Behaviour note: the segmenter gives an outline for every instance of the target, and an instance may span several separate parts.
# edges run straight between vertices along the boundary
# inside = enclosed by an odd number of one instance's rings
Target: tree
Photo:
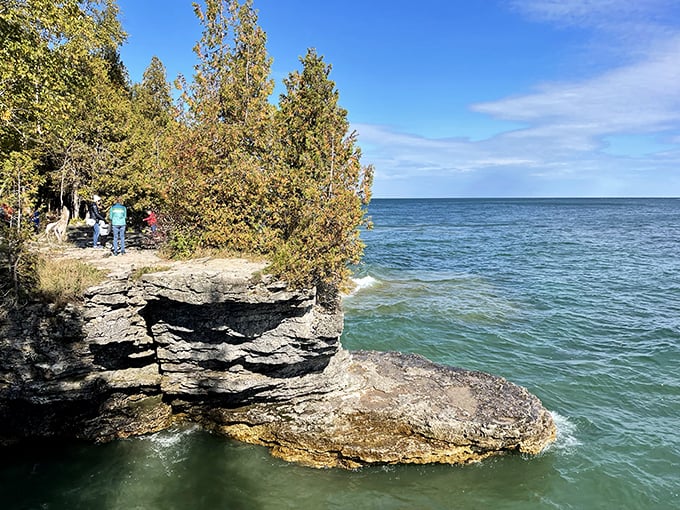
[[[167,79],[166,69],[163,63],[157,56],[153,56],[149,65],[144,72],[142,82],[133,86],[133,98],[136,111],[149,120],[159,129],[165,129],[171,121],[173,117],[173,103],[171,93],[171,86]]]
[[[77,190],[83,181],[82,170],[91,166],[92,158],[101,154],[89,133],[83,133],[81,126],[91,120],[92,112],[84,107],[93,96],[93,86],[115,79],[122,80],[125,75],[116,51],[125,36],[117,20],[117,9],[114,0],[5,0],[0,5],[0,205],[6,205],[13,211],[11,223],[0,225],[0,267],[2,271],[2,292],[7,291],[15,304],[31,282],[31,265],[25,262],[31,259],[26,247],[28,221],[22,221],[23,213],[37,206],[39,192],[43,201],[58,200],[59,209],[65,203],[77,211]]]
[[[272,154],[274,108],[268,101],[274,85],[269,77],[271,61],[266,52],[266,35],[257,24],[257,12],[253,9],[252,0],[208,0],[204,10],[195,5],[196,13],[204,27],[202,38],[195,48],[199,61],[193,87],[184,94],[188,112],[182,137],[175,147],[173,165],[176,171],[169,184],[175,192],[173,209],[180,217],[177,227],[183,243],[190,237],[189,245],[255,251],[266,250],[268,235],[261,235],[265,227],[263,198],[266,187],[268,161]]]
[[[172,244],[177,252],[189,252],[203,247],[261,253],[273,260],[271,270],[294,285],[319,285],[330,299],[348,279],[348,265],[359,260],[363,247],[358,235],[370,195],[372,168],[361,166],[356,134],[349,131],[346,111],[338,105],[338,93],[329,77],[331,68],[311,49],[302,60],[302,71],[290,73],[278,109],[269,101],[273,90],[265,37],[251,0],[209,0],[194,9],[205,29],[195,49],[199,61],[192,85],[183,84],[181,101],[174,107],[163,64],[154,56],[140,84],[130,85],[118,50],[125,36],[118,21],[115,0],[10,0],[0,3],[0,202],[13,210],[8,226],[21,234],[13,237],[0,233],[8,265],[15,287],[31,266],[22,263],[26,237],[20,230],[22,211],[40,200],[78,212],[80,199],[96,193],[109,199],[120,194],[132,211],[159,204],[172,225]]]
[[[120,196],[128,207],[132,215],[141,214],[150,207],[158,209],[163,201],[164,190],[160,184],[167,167],[167,142],[174,129],[175,117],[171,94],[171,85],[167,82],[165,67],[158,57],[153,57],[143,76],[142,82],[132,86],[130,97],[124,89],[118,88],[110,92],[107,100],[99,107],[109,111],[108,115],[98,117],[117,119],[114,124],[121,130],[117,134],[102,142],[112,156],[105,167],[101,168],[97,175],[93,180],[91,191],[106,190],[110,197]]]
[[[83,106],[92,96],[92,87],[101,81],[102,73],[106,73],[105,80],[122,73],[116,51],[125,36],[117,20],[117,8],[113,0],[64,0],[58,3],[47,0],[9,0],[0,10],[0,157],[6,160],[13,151],[30,157],[43,178],[53,172],[48,181],[62,206],[66,196],[75,197],[77,192],[72,187],[67,194],[63,188],[70,181],[77,185],[80,178],[70,179],[73,162],[82,155],[77,120],[84,110]],[[28,197],[21,197],[22,207],[28,201]]]
[[[356,133],[350,132],[347,111],[338,105],[339,94],[329,76],[332,68],[311,48],[302,60],[302,72],[293,72],[284,82],[288,91],[280,97],[278,122],[283,164],[273,192],[278,199],[277,229],[281,232],[283,242],[275,257],[275,268],[295,268],[288,277],[297,282],[324,285],[331,289],[337,289],[347,282],[349,275],[348,264],[357,263],[363,252],[363,245],[359,238],[359,228],[364,221],[365,207],[369,201],[373,169],[361,165]]]

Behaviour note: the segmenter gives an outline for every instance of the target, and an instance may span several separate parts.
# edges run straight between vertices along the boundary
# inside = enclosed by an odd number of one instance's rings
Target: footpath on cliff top
[[[174,261],[162,257],[157,249],[144,247],[144,234],[138,231],[130,230],[126,231],[126,254],[114,256],[111,249],[112,234],[99,239],[105,242],[105,247],[96,249],[92,247],[92,228],[85,225],[69,226],[68,239],[61,243],[53,242],[42,246],[42,250],[49,253],[53,258],[66,258],[79,260],[99,269],[108,271],[108,277],[114,279],[125,278],[135,270],[147,267],[171,267],[181,265],[187,265],[187,261]],[[210,260],[211,266],[217,266],[237,277],[248,278],[254,270],[265,268],[266,263],[261,262],[254,262],[239,258],[206,258],[192,260],[192,264],[200,264]]]

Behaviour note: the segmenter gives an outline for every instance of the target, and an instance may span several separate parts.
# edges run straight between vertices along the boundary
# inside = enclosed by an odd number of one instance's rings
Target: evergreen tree
[[[280,97],[279,125],[283,165],[274,189],[278,198],[277,219],[283,242],[276,255],[276,267],[288,268],[289,278],[296,282],[320,284],[336,289],[348,282],[349,273],[348,264],[357,263],[363,251],[363,245],[359,238],[359,228],[364,221],[364,207],[370,199],[370,189],[373,172],[371,167],[363,167],[360,162],[360,151],[356,144],[356,133],[350,133],[346,110],[338,105],[339,94],[329,76],[332,68],[311,48],[302,60],[302,72],[294,72],[285,81],[287,92]]]
[[[165,191],[160,184],[167,169],[167,155],[168,139],[173,133],[175,117],[171,94],[171,85],[167,82],[165,66],[155,55],[143,75],[142,83],[132,85],[132,99],[130,103],[124,96],[118,103],[122,109],[121,114],[122,136],[112,149],[116,155],[116,161],[112,163],[112,171],[103,171],[97,181],[101,189],[106,189],[109,195],[122,197],[132,217],[143,214],[149,208],[158,209],[163,204]]]
[[[173,118],[173,105],[171,93],[171,86],[167,79],[167,75],[165,66],[157,56],[153,56],[149,65],[144,72],[142,82],[133,86],[133,97],[135,105],[135,109],[143,116],[154,123],[158,128],[165,129]]]
[[[181,244],[255,251],[266,249],[268,236],[263,235],[265,210],[262,199],[266,188],[267,168],[273,142],[273,106],[267,101],[273,89],[273,81],[269,78],[271,61],[266,52],[266,35],[257,24],[257,14],[252,5],[252,0],[208,0],[203,11],[196,5],[196,12],[204,27],[202,38],[195,48],[199,61],[193,87],[184,94],[189,116],[183,136],[175,150],[174,166],[177,171],[170,184],[175,191],[173,208],[180,216]]]

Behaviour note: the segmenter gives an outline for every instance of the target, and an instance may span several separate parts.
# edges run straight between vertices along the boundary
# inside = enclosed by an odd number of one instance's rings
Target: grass
[[[194,250],[179,254],[164,250],[160,250],[165,258],[183,261],[208,258],[229,259],[237,258],[247,260],[253,262],[265,262],[269,260],[263,255],[254,253],[227,249],[209,248],[198,248]]]
[[[143,275],[151,273],[166,271],[170,269],[170,266],[144,266],[134,270],[130,276],[132,281],[137,281],[141,279]]]
[[[38,274],[38,283],[37,292],[44,300],[60,305],[81,301],[86,289],[100,283],[106,279],[106,272],[95,268],[78,260],[68,259],[51,259],[43,258],[38,264],[37,268]]]

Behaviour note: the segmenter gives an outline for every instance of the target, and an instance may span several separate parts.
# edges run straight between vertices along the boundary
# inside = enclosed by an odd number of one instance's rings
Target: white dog
[[[45,236],[49,242],[50,239],[50,235],[52,235],[61,243],[65,237],[69,219],[69,212],[67,207],[63,207],[60,219],[58,221],[50,223],[46,226],[45,231]]]

